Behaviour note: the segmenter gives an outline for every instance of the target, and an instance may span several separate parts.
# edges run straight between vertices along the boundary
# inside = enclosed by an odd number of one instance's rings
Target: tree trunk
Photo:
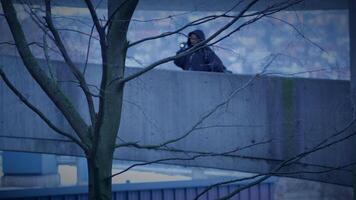
[[[88,174],[89,178],[88,189],[89,190],[88,197],[89,200],[111,200],[112,198],[112,179],[110,178],[112,169],[112,154],[110,155],[100,155],[100,153],[97,153],[93,158],[89,157],[87,158],[88,168]]]
[[[124,78],[125,62],[128,42],[126,37],[129,24],[133,13],[139,0],[108,0],[108,17],[110,22],[108,26],[106,38],[101,38],[103,69],[102,75],[98,119],[93,136],[93,144],[87,154],[89,185],[89,192],[88,196],[90,200],[108,200],[112,199],[112,179],[111,179],[113,155],[115,150],[115,143],[118,133],[121,118],[124,88],[124,84],[114,80]]]

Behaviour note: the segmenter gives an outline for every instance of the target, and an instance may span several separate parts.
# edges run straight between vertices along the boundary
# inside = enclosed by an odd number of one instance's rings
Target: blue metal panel
[[[41,174],[42,168],[41,170],[42,165],[41,160],[41,154],[31,153],[12,152],[4,151],[3,154],[3,171],[5,175],[8,174]]]
[[[58,170],[57,159],[55,155],[44,154],[40,154],[41,156],[41,170],[42,168],[41,174],[54,174],[58,173]]]
[[[273,188],[271,184],[268,185],[269,196],[270,200],[273,200],[273,196],[272,195],[274,190],[274,186]]]
[[[227,195],[228,193],[228,187],[226,186],[219,186],[218,189],[218,193],[219,197],[222,197]]]
[[[259,196],[260,192],[259,190],[259,186],[257,185],[258,186],[254,186],[249,189],[250,195],[250,200],[260,200]]]
[[[152,198],[152,191],[150,190],[142,190],[144,191],[140,191],[140,200],[151,200]]]
[[[186,198],[185,189],[174,189],[175,197],[175,199],[179,200],[180,199],[185,199]]]
[[[163,200],[163,190],[153,190],[152,193],[152,199],[157,200]]]
[[[77,178],[79,183],[87,183],[89,179],[88,178],[88,171],[87,162],[85,158],[79,157],[78,156],[77,165],[77,169],[78,167],[77,174]]]
[[[77,200],[78,195],[66,195],[65,198],[65,200]]]
[[[35,175],[50,174],[54,174],[58,172],[56,157],[55,155],[33,153],[15,152],[3,151],[3,171],[5,175]]]
[[[113,200],[128,200],[128,192],[114,192],[113,196],[114,196]]]
[[[209,194],[205,193],[198,199],[201,200],[208,200],[208,195]],[[206,188],[204,187],[205,188],[201,187],[197,189],[197,191],[198,195],[203,192]]]
[[[218,189],[219,188],[216,187],[212,188],[212,189],[208,191],[208,198],[209,200],[214,199],[218,199],[219,195],[218,197]]]
[[[227,188],[227,194],[220,196],[222,197],[227,196],[225,195],[229,194],[237,189],[237,186],[233,185],[230,185],[226,186],[222,186]],[[236,200],[240,200],[239,196],[241,195],[239,194],[238,194],[234,196],[230,199]]]
[[[269,184],[264,184],[260,185],[260,192],[259,190],[260,195],[260,199],[263,200],[271,200],[269,192]]]
[[[61,196],[53,196],[55,197],[51,197],[50,200],[63,200],[63,197]]]
[[[115,185],[113,192],[113,200],[193,200],[195,197],[207,187],[199,187],[197,183],[191,183],[195,181],[176,181],[178,182],[154,183],[136,184],[134,183]],[[73,187],[45,188],[43,189],[28,189],[5,191],[0,191],[0,199],[33,200],[87,200],[87,188],[84,186],[75,186]],[[234,196],[230,200],[273,200],[271,194],[271,183],[264,183],[245,190]],[[228,193],[238,189],[239,185],[221,185],[223,186],[216,187],[203,195],[199,200],[211,200],[226,196]],[[201,185],[211,184],[211,181],[201,181]],[[183,185],[189,185],[189,187],[177,187]],[[157,187],[161,185],[161,188]]]
[[[87,200],[88,199],[88,195],[84,194],[86,195],[82,194],[84,195],[77,195],[78,199],[76,200]],[[113,197],[113,199],[114,199],[114,198]],[[51,200],[52,200],[52,199],[51,198]]]
[[[128,194],[128,200],[139,200],[139,191],[130,191]]]
[[[163,199],[166,200],[174,200],[174,191],[176,190],[172,189],[164,189],[163,192]]]
[[[242,190],[239,194],[240,198],[240,200],[250,200],[250,193],[249,189],[244,189],[246,190]]]
[[[186,199],[188,200],[192,200],[197,196],[197,192],[196,188],[187,188],[186,191]]]

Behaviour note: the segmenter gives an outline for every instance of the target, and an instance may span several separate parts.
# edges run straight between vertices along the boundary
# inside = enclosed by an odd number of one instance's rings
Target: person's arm
[[[174,60],[174,64],[179,67],[183,69],[184,70],[186,70],[186,56],[182,56],[182,57],[177,58]],[[180,49],[182,50],[177,51],[176,55],[177,55],[183,52],[185,50]]]

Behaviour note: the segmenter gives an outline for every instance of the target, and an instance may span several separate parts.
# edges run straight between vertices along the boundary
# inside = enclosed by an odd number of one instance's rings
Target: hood
[[[192,47],[191,46],[189,39],[190,35],[193,34],[197,36],[199,36],[197,37],[201,40],[205,40],[205,35],[202,30],[198,30],[200,29],[196,30],[195,30],[189,33],[188,35],[188,39],[187,41],[188,47]]]

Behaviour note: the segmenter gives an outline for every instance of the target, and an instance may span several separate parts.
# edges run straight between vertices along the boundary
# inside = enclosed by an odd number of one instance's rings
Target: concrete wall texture
[[[182,72],[159,70],[154,70],[128,83],[125,92],[123,117],[120,128],[118,142],[136,142],[140,144],[158,144],[184,135],[191,132],[186,138],[167,146],[171,148],[194,152],[211,152],[220,153],[234,151],[227,155],[203,156],[193,160],[187,159],[197,154],[180,153],[167,150],[150,150],[130,148],[119,148],[115,153],[115,158],[128,160],[149,161],[174,157],[180,159],[165,161],[165,163],[193,166],[210,167],[261,173],[270,171],[283,160],[309,150],[327,138],[330,143],[353,133],[355,127],[351,126],[346,131],[336,134],[348,126],[353,119],[350,97],[350,85],[348,81],[298,79],[262,76],[251,82],[252,76],[196,72]],[[50,153],[66,155],[83,155],[82,151],[74,144],[51,130],[31,111],[14,96],[4,83],[0,81],[0,109],[1,113],[0,136],[0,150],[7,150]],[[346,140],[302,158],[299,163],[286,167],[281,171],[290,173],[282,175],[352,186],[351,169],[335,169],[327,173],[292,173],[298,171],[323,171],[349,164],[354,161],[352,157],[352,140]],[[4,66],[4,70],[17,87],[57,125],[68,131],[72,131],[63,117],[29,76],[18,57],[0,57],[0,64]],[[66,94],[68,94],[82,115],[88,120],[87,109],[82,93],[75,83],[66,66],[60,62],[53,62],[58,80]],[[101,71],[99,65],[89,65],[86,75],[88,82],[93,85],[98,85]],[[220,107],[216,106],[225,101],[235,90],[239,90],[227,103]],[[207,113],[216,108],[215,112],[192,129]],[[138,69],[128,69],[127,74],[131,73]],[[97,92],[94,86],[92,92]]]

